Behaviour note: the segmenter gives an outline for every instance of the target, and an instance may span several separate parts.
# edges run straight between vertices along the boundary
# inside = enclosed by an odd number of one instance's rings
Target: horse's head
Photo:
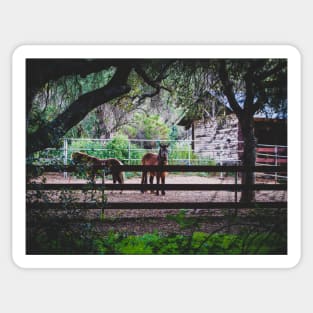
[[[168,161],[168,148],[169,144],[165,145],[167,144],[160,144],[160,147],[158,157],[160,163],[167,163]]]

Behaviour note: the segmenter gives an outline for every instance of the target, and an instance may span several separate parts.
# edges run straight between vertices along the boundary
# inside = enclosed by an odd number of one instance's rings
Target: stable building
[[[219,162],[240,162],[243,150],[243,138],[240,125],[236,115],[228,110],[224,114],[214,118],[208,117],[204,117],[200,119],[191,119],[184,116],[178,123],[179,126],[184,126],[186,133],[186,139],[191,140],[192,146],[192,150],[197,154],[203,158],[209,158]],[[258,145],[256,153],[269,152],[280,152],[285,160],[287,153],[287,119],[254,117],[255,129],[255,135]],[[268,158],[265,153],[262,158],[261,154],[258,161],[264,161],[266,164],[266,160],[260,160]]]

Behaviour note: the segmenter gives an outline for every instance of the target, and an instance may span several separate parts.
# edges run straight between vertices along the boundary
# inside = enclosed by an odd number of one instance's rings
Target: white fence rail
[[[124,164],[139,164],[143,155],[148,152],[157,153],[159,143],[165,142],[170,144],[169,151],[169,164],[204,165],[210,164],[212,161],[220,165],[230,164],[231,165],[240,165],[240,155],[243,151],[238,148],[243,146],[242,142],[232,142],[231,145],[227,142],[215,142],[208,144],[206,148],[199,151],[191,149],[196,146],[196,144],[204,141],[200,140],[158,140],[136,139],[129,139],[122,151],[123,157],[118,157]],[[58,149],[54,148],[48,148],[41,154],[40,163],[47,163],[50,159],[56,160],[65,165],[70,164],[71,158],[71,154],[76,151],[93,152],[102,152],[108,157],[117,157],[112,150],[106,147],[108,142],[113,141],[111,139],[67,138],[63,138],[63,147]],[[270,145],[258,144],[256,156],[257,160],[256,165],[279,165],[280,161],[285,159],[285,163],[287,163],[287,146],[277,145]],[[275,174],[265,174],[274,178],[276,182],[279,179],[286,179],[287,176]],[[88,143],[97,143],[96,147],[88,147]],[[274,160],[274,163],[268,163],[267,160]],[[257,152],[263,150],[271,152]],[[285,154],[280,152],[285,150]],[[264,160],[267,162],[258,162]]]
[[[126,159],[125,156],[122,161],[128,164],[135,162],[139,163],[143,155],[148,152],[157,153],[159,143],[169,143],[169,161],[174,164],[177,162],[189,165],[202,163],[213,161],[220,163],[233,162],[234,164],[240,162],[238,155],[238,151],[237,147],[239,142],[236,142],[236,148],[227,147],[219,149],[215,149],[213,146],[199,152],[194,152],[191,146],[196,144],[202,140],[159,140],[137,139],[129,139],[128,142],[127,148],[124,149],[124,155],[128,155]],[[78,151],[99,151],[108,152],[110,158],[115,156],[112,150],[106,148],[106,144],[113,139],[90,139],[64,138],[64,145],[63,160],[70,160],[71,153]],[[92,148],[84,146],[74,148],[69,146],[68,142],[98,142],[104,146],[100,148]],[[138,158],[132,158],[132,152],[137,152]],[[175,153],[174,157],[170,156]]]

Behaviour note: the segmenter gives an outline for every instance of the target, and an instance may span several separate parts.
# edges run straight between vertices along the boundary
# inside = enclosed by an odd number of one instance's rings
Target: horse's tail
[[[125,179],[124,174],[124,172],[123,171],[119,171],[117,174],[119,178],[120,182],[120,184],[124,184]],[[120,160],[116,159],[111,160],[119,165],[123,165],[123,164]]]

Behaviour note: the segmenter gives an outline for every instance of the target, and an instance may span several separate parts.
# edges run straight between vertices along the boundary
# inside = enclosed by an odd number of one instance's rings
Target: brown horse
[[[82,165],[87,167],[87,173],[91,182],[95,183],[95,179],[96,175],[103,177],[112,174],[113,183],[115,184],[117,181],[120,185],[124,183],[124,179],[123,172],[115,170],[113,166],[120,165],[124,164],[117,159],[113,158],[106,159],[102,159],[94,157],[82,152],[74,152],[72,155],[72,159],[74,164]],[[94,166],[105,166],[105,169],[94,169]]]
[[[167,165],[168,163],[168,147],[169,145],[160,144],[159,154],[149,153],[147,153],[143,156],[142,161],[142,165]],[[157,184],[157,190],[156,195],[159,195],[159,188],[160,180],[161,178],[162,186],[162,195],[165,195],[164,185],[165,183],[165,178],[167,174],[167,172],[151,172],[150,170],[150,175],[149,179],[151,186],[153,183],[154,176],[156,176]],[[147,184],[147,172],[143,170],[142,175],[142,179],[141,184]],[[144,190],[142,190],[142,193],[144,193]],[[152,189],[151,192],[153,192]]]

